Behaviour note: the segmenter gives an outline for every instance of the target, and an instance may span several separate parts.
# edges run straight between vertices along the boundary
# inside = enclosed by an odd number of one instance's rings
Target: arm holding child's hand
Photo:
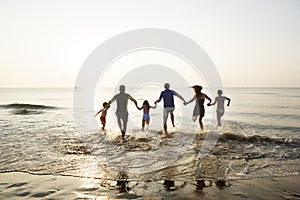
[[[157,102],[153,103],[155,104],[155,106],[151,106],[151,108],[156,108],[157,106]]]

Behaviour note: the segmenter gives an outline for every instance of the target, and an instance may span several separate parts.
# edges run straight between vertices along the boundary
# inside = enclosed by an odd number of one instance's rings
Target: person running
[[[148,101],[146,100],[142,103],[144,104],[140,107],[137,108],[140,110],[144,109],[143,110],[143,114],[142,125],[142,131],[144,131],[145,124],[146,122],[147,126],[149,126],[150,118],[150,113],[149,115],[150,108],[156,108],[157,106],[156,102],[155,105],[156,106],[150,106]]]
[[[168,114],[170,113],[171,120],[173,127],[175,127],[174,120],[174,116],[173,112],[175,108],[174,100],[174,96],[176,96],[182,100],[185,104],[185,101],[183,97],[174,91],[169,89],[170,88],[170,84],[169,83],[165,83],[164,86],[165,90],[161,92],[159,99],[155,101],[155,103],[159,103],[163,98],[164,104],[163,119],[163,123],[165,134],[168,135],[167,128],[167,122]]]
[[[122,84],[119,88],[120,93],[119,93],[112,98],[108,103],[109,105],[113,102],[116,101],[117,103],[117,107],[116,114],[119,128],[120,128],[122,135],[122,139],[123,137],[124,139],[127,128],[128,116],[128,111],[127,107],[128,103],[128,100],[131,100],[138,108],[137,103],[137,101],[130,95],[126,93],[125,92],[125,86],[123,85]]]
[[[199,115],[199,124],[202,131],[203,129],[203,124],[202,120],[205,114],[204,103],[205,99],[208,99],[209,101],[209,103],[207,105],[209,106],[211,102],[211,98],[210,98],[205,94],[201,92],[202,88],[202,86],[196,85],[192,87],[194,90],[195,94],[193,98],[189,101],[184,104],[186,105],[196,100],[196,104],[193,111],[193,115],[192,120],[194,121],[194,123]]]
[[[108,103],[106,102],[103,103],[103,108],[98,111],[95,115],[95,117],[100,113],[101,113],[100,120],[102,125],[102,129],[103,131],[105,130],[106,120],[107,111],[110,107]]]
[[[215,101],[211,104],[209,105],[212,106],[216,104],[217,104],[217,111],[216,109],[217,117],[217,123],[218,121],[217,127],[221,127],[221,118],[224,114],[225,112],[224,103],[226,99],[228,101],[227,106],[230,106],[231,99],[225,96],[222,96],[223,92],[222,90],[217,90],[217,92],[218,96],[216,98],[215,96]]]

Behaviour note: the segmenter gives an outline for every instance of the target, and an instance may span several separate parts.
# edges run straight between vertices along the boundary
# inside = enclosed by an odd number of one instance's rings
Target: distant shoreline
[[[255,86],[255,87],[248,86],[242,87],[229,87],[223,86],[223,88],[232,89],[300,89],[300,85],[299,87],[262,87],[264,86],[259,87]],[[74,89],[77,87],[0,87],[0,89]],[[108,87],[106,86],[102,88],[106,88],[108,89],[112,88],[116,88],[114,87]],[[127,88],[137,88],[134,86],[127,86]],[[183,89],[185,88],[189,88],[189,86],[185,87],[176,87],[179,88]],[[206,88],[219,88],[217,87],[203,87]]]

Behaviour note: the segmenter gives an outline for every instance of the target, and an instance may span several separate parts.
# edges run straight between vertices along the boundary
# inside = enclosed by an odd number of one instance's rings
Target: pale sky
[[[207,53],[214,63],[221,77],[224,87],[300,87],[300,0],[209,0],[205,1],[197,0],[108,0],[104,1],[94,0],[81,1],[77,0],[0,0],[0,87],[73,87],[78,73],[83,63],[92,51],[108,39],[123,32],[141,28],[159,28],[172,30],[185,35],[199,44]]]

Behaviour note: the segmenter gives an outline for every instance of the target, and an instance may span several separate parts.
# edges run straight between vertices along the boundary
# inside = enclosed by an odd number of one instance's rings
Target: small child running
[[[143,103],[142,107],[136,107],[140,110],[144,109],[143,110],[143,114],[142,125],[142,131],[144,131],[145,126],[145,122],[149,127],[150,117],[150,113],[149,115],[150,108],[156,108],[157,106],[156,102],[154,107],[149,105],[149,103],[146,99]]]
[[[108,103],[106,102],[103,103],[103,108],[96,113],[95,116],[95,117],[100,113],[101,113],[100,120],[102,125],[102,129],[104,132],[105,128],[106,122],[106,117],[107,111],[110,107]]]
[[[228,101],[227,106],[230,106],[231,99],[225,96],[221,96],[223,92],[222,90],[217,90],[217,93],[218,95],[219,96],[215,97],[215,101],[211,104],[208,105],[211,106],[212,106],[216,104],[217,102],[217,111],[216,109],[217,115],[217,120],[218,122],[217,127],[221,127],[221,118],[224,114],[225,112],[224,103],[226,99]]]

